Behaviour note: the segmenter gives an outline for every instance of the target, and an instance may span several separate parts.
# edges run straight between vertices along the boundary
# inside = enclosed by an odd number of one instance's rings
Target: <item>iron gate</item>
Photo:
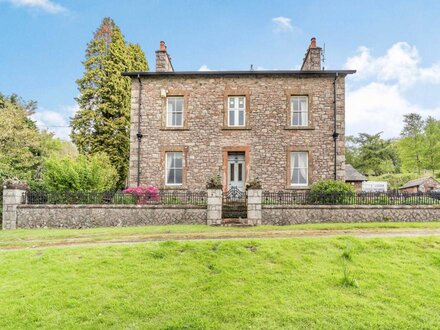
[[[229,191],[223,192],[222,211],[222,219],[231,218],[241,218],[243,219],[247,218],[247,194],[236,187],[232,187]]]

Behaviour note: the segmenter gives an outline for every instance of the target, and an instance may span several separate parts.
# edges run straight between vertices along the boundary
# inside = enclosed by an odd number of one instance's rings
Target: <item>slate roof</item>
[[[427,180],[432,179],[435,181],[438,181],[431,177],[425,177],[427,178],[422,178],[409,181],[406,183],[401,187],[399,189],[412,187],[419,186],[426,182]]]
[[[368,179],[354,168],[352,165],[348,164],[346,164],[345,167],[345,181],[367,181]]]

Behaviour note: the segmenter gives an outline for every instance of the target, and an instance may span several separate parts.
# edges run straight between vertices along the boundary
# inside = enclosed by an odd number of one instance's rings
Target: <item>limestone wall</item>
[[[103,227],[126,226],[158,225],[179,224],[207,224],[207,214],[206,206],[194,206],[186,205],[182,206],[164,205],[19,205],[17,208],[17,228],[84,228]]]
[[[401,222],[440,221],[440,205],[436,206],[426,205],[397,206],[393,205],[386,206],[378,205],[367,205],[363,206],[355,205],[317,205],[305,206],[263,205],[262,212],[262,225],[283,225],[313,223],[338,222],[384,222],[388,221]]]

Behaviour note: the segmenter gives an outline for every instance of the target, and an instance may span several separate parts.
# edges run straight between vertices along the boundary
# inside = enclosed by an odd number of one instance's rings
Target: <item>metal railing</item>
[[[440,205],[440,193],[425,192],[413,193],[404,193],[399,191],[379,192],[334,193],[297,192],[288,192],[284,191],[276,192],[272,192],[264,191],[262,197],[262,204],[265,205]]]
[[[110,205],[148,205],[152,204],[161,205],[207,205],[207,193],[204,191],[199,192],[179,191],[165,191],[154,193],[130,194],[118,192],[42,192],[27,191],[23,196],[23,204],[65,204],[72,205],[76,204],[85,205],[99,205],[103,204]]]

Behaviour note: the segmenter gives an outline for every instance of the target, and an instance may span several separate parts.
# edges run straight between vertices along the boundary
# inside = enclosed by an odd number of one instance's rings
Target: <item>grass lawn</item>
[[[440,322],[440,237],[401,238],[341,238],[251,239],[204,241],[171,241],[124,245],[55,248],[9,251],[0,251],[0,329],[26,328],[77,329],[277,329],[354,329],[358,328],[405,329],[438,329]]]
[[[218,236],[228,237],[229,236],[246,238],[261,235],[270,232],[276,232],[280,233],[289,231],[318,230],[328,230],[379,229],[386,229],[433,228],[440,228],[440,222],[400,222],[379,222],[375,223],[337,223],[278,226],[236,227],[214,227],[203,225],[178,225],[156,226],[126,227],[99,228],[87,229],[41,229],[0,231],[0,248],[27,247],[62,244],[68,244],[72,242],[81,243],[89,243],[111,241],[121,241],[144,240],[148,238],[165,239],[172,239],[178,237],[201,237],[206,238]]]

